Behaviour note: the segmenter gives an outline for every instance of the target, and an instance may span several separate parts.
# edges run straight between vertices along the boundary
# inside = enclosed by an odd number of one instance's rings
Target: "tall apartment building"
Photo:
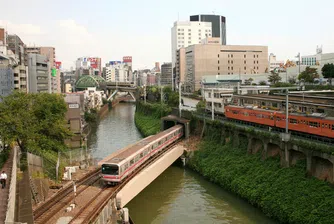
[[[0,96],[6,96],[10,94],[14,88],[14,79],[12,65],[12,60],[8,57],[0,53]]]
[[[172,85],[172,72],[173,68],[172,67],[172,63],[165,63],[161,65],[161,70],[160,83],[163,87],[164,86]]]
[[[207,37],[211,37],[212,33],[211,22],[193,22],[185,21],[187,22],[176,21],[173,26],[171,30],[172,48],[172,63],[173,67],[175,67],[176,59],[176,54],[177,50],[181,48],[185,48],[191,45],[197,44],[201,43],[201,40]]]
[[[56,59],[55,48],[53,47],[26,47],[26,50],[27,54],[37,54],[42,55],[46,57],[49,63],[49,68],[48,66],[49,72],[48,70],[49,76],[48,74],[48,79],[50,79],[49,92],[52,93],[56,93],[60,92],[60,85],[58,88],[58,83],[60,83],[60,76],[53,77],[51,74],[51,70],[56,67]]]
[[[133,78],[130,77],[132,73],[131,66],[130,66],[126,63],[118,63],[114,64],[110,63],[112,64],[106,64],[105,71],[105,80],[108,82],[131,82],[129,81]]]
[[[76,64],[76,74],[77,78],[78,78],[83,75],[96,75],[101,76],[102,70],[101,62],[101,58],[97,57],[81,57],[77,59]]]
[[[212,26],[212,37],[215,37],[220,38],[220,44],[225,45],[226,45],[226,19],[224,16],[216,15],[192,15],[194,16],[190,16],[190,21],[193,22],[211,22]]]
[[[268,46],[253,46],[231,45],[222,45],[215,43],[213,44],[199,44],[190,46],[179,52],[177,60],[180,73],[184,70],[184,84],[188,92],[192,92],[196,91],[200,88],[202,76],[211,75],[222,75],[245,74],[255,74],[265,73],[268,69]],[[183,56],[184,60],[181,60]],[[184,69],[180,68],[184,67]]]
[[[49,61],[47,57],[39,54],[35,54],[32,53],[28,54],[28,70],[29,74],[28,79],[28,86],[29,90],[28,91],[32,93],[49,92],[50,88],[49,89],[50,83],[50,72],[49,74],[50,68]]]

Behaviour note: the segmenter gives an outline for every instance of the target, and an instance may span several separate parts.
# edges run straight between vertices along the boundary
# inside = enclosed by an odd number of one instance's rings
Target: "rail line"
[[[179,140],[170,145],[164,150],[155,155],[145,162],[120,184],[113,187],[104,187],[99,193],[96,198],[94,197],[83,207],[80,210],[72,219],[69,224],[90,223],[94,221],[102,211],[105,206],[106,206],[110,199],[114,198],[119,191],[136,175],[140,172],[146,167],[154,162],[159,158],[172,149],[176,145],[181,141]]]
[[[37,207],[33,212],[34,218],[34,223],[42,223],[40,224],[48,223],[52,217],[58,213],[61,209],[69,204],[73,198],[71,193],[73,193],[73,184],[69,184],[60,190],[54,195],[45,202]],[[90,172],[83,177],[78,181],[76,182],[77,190],[77,196],[84,191],[89,187],[97,182],[100,178],[99,173],[101,172],[99,168]]]

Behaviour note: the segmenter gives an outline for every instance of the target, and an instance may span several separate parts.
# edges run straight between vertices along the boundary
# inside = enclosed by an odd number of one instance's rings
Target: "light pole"
[[[179,84],[179,117],[181,118],[182,117],[181,112],[182,114],[182,110],[181,95],[181,87],[182,83],[180,81]]]
[[[300,64],[301,66],[300,59],[300,51],[296,57],[297,59],[298,57],[298,63],[299,61],[298,65],[299,63],[299,75],[300,73],[300,68],[301,70]]]

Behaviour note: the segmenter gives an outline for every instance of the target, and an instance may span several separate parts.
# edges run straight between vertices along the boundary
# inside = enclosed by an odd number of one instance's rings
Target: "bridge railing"
[[[6,215],[5,223],[8,224],[15,223],[14,220],[15,216],[14,218],[15,212],[14,214],[15,209],[16,199],[16,187],[17,169],[17,146],[13,147],[13,162],[11,175],[10,182],[9,191],[7,208]]]

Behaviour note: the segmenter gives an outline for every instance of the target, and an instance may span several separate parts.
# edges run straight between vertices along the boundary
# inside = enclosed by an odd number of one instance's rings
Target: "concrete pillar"
[[[185,123],[185,138],[188,139],[190,135],[190,130],[189,123]]]
[[[239,145],[239,132],[235,131],[234,133],[233,140],[233,145],[234,147],[238,147]]]
[[[262,158],[263,160],[267,159],[268,144],[268,142],[266,141],[263,142],[263,147]]]
[[[310,175],[312,175],[312,157],[311,153],[307,153],[306,155],[307,165],[307,171],[308,175],[312,176]]]
[[[288,149],[288,142],[285,142],[284,145],[284,157],[283,164],[281,164],[285,167],[289,167],[290,165],[290,151]]]
[[[252,147],[253,139],[249,134],[248,136],[248,141],[247,152],[250,154],[252,154]]]

